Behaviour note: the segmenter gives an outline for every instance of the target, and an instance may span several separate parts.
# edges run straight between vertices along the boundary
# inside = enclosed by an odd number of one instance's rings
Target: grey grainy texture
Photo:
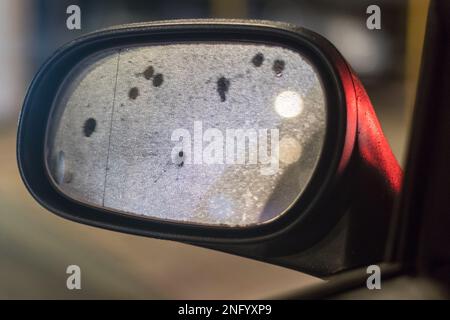
[[[319,77],[314,68],[297,53],[289,49],[259,44],[231,43],[192,43],[159,45],[118,49],[89,59],[69,79],[61,93],[54,111],[53,127],[49,129],[48,161],[50,170],[61,191],[70,197],[92,204],[135,215],[183,222],[215,225],[242,226],[266,222],[281,215],[300,195],[311,178],[321,153],[326,127],[326,112],[325,97]],[[257,163],[233,164],[227,163],[226,129],[278,129],[279,139],[279,167],[271,174],[263,174],[271,165],[261,163],[261,153],[257,153]],[[207,128],[216,128],[214,138],[223,135],[223,163],[207,164],[205,159],[213,140],[204,139],[199,149],[193,123],[201,124],[203,134],[213,132]],[[181,142],[172,141],[171,136],[178,128],[189,131],[192,144],[191,152],[186,138]],[[275,156],[276,145],[269,142],[275,135],[270,133],[267,149]],[[246,143],[244,152],[249,156],[253,154],[250,145]],[[267,150],[258,135],[259,152]]]
[[[63,192],[75,198],[98,205],[102,203],[105,175],[105,165],[107,156],[110,131],[111,113],[113,102],[115,83],[115,75],[117,70],[118,52],[110,52],[96,56],[88,63],[82,63],[66,81],[63,88],[70,91],[64,91],[60,97],[56,100],[57,104],[54,108],[54,117],[53,126],[49,132],[51,144],[48,150],[48,166],[54,175],[54,179],[62,188]],[[94,130],[87,136],[88,119],[95,119],[96,124]]]

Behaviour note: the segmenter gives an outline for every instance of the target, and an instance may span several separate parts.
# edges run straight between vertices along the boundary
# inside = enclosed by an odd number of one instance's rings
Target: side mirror
[[[105,30],[85,36],[61,48],[48,60],[35,77],[26,96],[19,124],[17,149],[20,172],[29,191],[44,207],[68,219],[113,230],[190,243],[291,267],[320,276],[325,276],[381,258],[387,233],[391,207],[400,187],[401,171],[388,146],[362,86],[342,57],[332,45],[313,32],[283,24],[264,22],[194,20],[130,25]]]

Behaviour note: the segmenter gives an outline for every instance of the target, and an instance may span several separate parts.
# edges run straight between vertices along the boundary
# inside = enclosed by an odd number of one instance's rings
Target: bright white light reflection
[[[293,91],[283,91],[276,97],[275,102],[275,109],[278,114],[283,117],[288,118],[292,118],[298,116],[302,112],[303,108],[303,100],[301,96],[297,93]]]

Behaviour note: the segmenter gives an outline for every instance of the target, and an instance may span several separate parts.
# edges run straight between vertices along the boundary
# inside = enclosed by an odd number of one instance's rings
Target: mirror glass
[[[49,174],[56,188],[66,196],[86,204],[130,215],[195,224],[232,227],[239,227],[262,224],[279,217],[298,200],[313,175],[322,151],[326,127],[326,99],[320,76],[310,62],[298,52],[284,47],[258,43],[215,43],[207,42],[158,44],[110,49],[90,56],[79,63],[62,83],[54,103],[47,131],[46,163]]]

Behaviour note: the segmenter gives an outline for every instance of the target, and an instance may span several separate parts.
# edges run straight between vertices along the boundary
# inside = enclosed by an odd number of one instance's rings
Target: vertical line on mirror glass
[[[106,191],[107,179],[109,168],[109,158],[111,142],[112,129],[113,125],[113,121],[115,106],[116,97],[117,85],[119,69],[119,65],[120,59],[121,49],[119,49],[118,52],[117,64],[116,69],[116,74],[114,87],[113,98],[111,113],[110,122],[110,127],[108,141],[107,155],[106,162],[105,171],[104,186],[102,202],[102,206],[106,205],[105,204],[105,195]]]

